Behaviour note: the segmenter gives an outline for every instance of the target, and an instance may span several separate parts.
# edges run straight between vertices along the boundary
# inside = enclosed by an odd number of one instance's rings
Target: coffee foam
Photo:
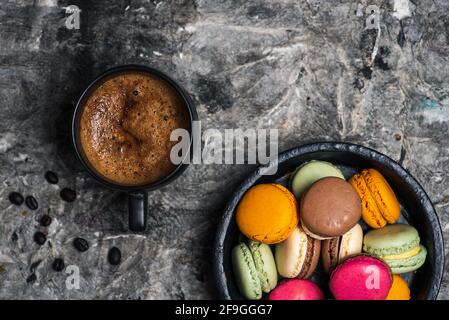
[[[187,107],[175,89],[164,80],[152,75],[140,73],[126,73],[114,76],[108,79],[92,92],[87,101],[81,116],[80,127],[80,140],[83,152],[91,167],[102,176],[113,183],[123,185],[140,185],[149,184],[161,179],[171,173],[175,168],[170,159],[170,150],[176,142],[170,141],[170,135],[173,130],[179,128],[189,129],[189,120]]]

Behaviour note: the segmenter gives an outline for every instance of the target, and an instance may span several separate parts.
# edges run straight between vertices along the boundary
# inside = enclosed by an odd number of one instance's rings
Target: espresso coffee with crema
[[[83,152],[91,167],[102,176],[113,183],[123,185],[143,185],[150,184],[159,180],[170,174],[176,167],[170,160],[171,149],[177,142],[170,141],[170,133],[177,128],[189,129],[189,118],[186,105],[175,89],[163,79],[149,74],[133,72],[115,75],[105,81],[91,93],[86,102],[81,116],[80,127],[80,140]]]

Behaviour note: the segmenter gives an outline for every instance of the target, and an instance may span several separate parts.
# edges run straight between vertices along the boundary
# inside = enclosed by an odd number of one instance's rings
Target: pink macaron
[[[290,279],[282,281],[268,296],[268,300],[324,300],[324,295],[321,289],[313,282],[309,280]]]
[[[374,257],[366,255],[358,255],[347,259],[333,270],[329,285],[333,296],[338,300],[384,300],[387,296],[392,284],[392,275],[389,266],[383,261]]]

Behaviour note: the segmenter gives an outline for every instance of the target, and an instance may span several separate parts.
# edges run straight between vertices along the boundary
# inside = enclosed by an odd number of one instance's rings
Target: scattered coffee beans
[[[107,258],[109,263],[112,265],[116,265],[120,264],[121,260],[121,252],[117,247],[113,247],[109,250]]]
[[[81,252],[84,252],[88,250],[89,249],[89,245],[88,241],[82,238],[77,237],[77,238],[74,239],[73,244],[76,249]]]
[[[59,180],[57,175],[53,172],[51,171],[47,171],[45,174],[45,179],[51,184],[57,184]]]
[[[32,283],[36,281],[37,279],[36,275],[34,274],[36,273],[32,273],[31,275],[27,277],[26,282],[28,283]]]
[[[45,234],[39,231],[34,234],[34,241],[39,245],[43,245],[46,241],[47,239]]]
[[[42,216],[40,220],[40,224],[45,227],[49,226],[51,224],[52,220],[52,218],[47,214],[46,214]]]
[[[24,198],[20,193],[16,192],[11,192],[9,195],[9,199],[11,203],[18,206],[22,205],[23,201],[24,203]]]
[[[76,193],[74,190],[67,188],[63,188],[60,193],[61,198],[65,201],[68,202],[73,202],[76,198]]]
[[[56,258],[53,263],[52,266],[53,270],[58,272],[62,271],[65,267],[65,264],[63,259],[61,258]]]
[[[36,199],[32,196],[27,196],[25,199],[25,203],[30,210],[37,210],[38,208],[38,203]]]

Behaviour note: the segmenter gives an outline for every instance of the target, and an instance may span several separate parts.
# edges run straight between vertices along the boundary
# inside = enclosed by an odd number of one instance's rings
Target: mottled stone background
[[[0,298],[130,298],[183,298],[192,299],[212,297],[211,278],[211,246],[217,222],[228,196],[253,168],[249,166],[193,165],[174,183],[150,194],[149,228],[145,235],[132,235],[127,230],[126,196],[106,190],[88,178],[76,160],[70,143],[69,122],[77,97],[90,80],[109,67],[127,63],[137,63],[156,67],[173,76],[190,92],[196,103],[204,128],[266,127],[280,129],[280,150],[316,140],[339,140],[360,143],[376,149],[399,161],[422,183],[436,206],[447,242],[449,238],[449,2],[445,0],[421,1],[332,1],[316,0],[300,1],[208,0],[186,1],[112,1],[2,0],[0,6],[0,218]],[[68,264],[79,265],[82,279],[80,290],[67,290],[65,284],[66,274],[52,271],[51,264],[56,256],[62,256]],[[54,218],[46,245],[39,247],[31,239],[39,227],[37,220],[47,209]],[[10,204],[8,195],[14,189],[39,200],[40,208],[36,213]],[[75,3],[81,10],[81,30],[67,30],[64,6]],[[376,4],[381,10],[379,29],[365,30],[367,15],[364,10],[368,4]],[[123,251],[123,263],[113,268],[106,261],[107,251],[114,244]],[[59,192],[64,186],[77,190],[78,199],[70,204],[60,201]],[[91,248],[85,253],[76,252],[71,243],[76,235],[90,240]],[[46,170],[53,170],[61,177],[58,186],[48,184],[43,177]],[[449,299],[449,272],[445,272],[440,298]],[[35,283],[27,283],[31,265],[38,260]],[[15,231],[19,239],[12,240]]]

